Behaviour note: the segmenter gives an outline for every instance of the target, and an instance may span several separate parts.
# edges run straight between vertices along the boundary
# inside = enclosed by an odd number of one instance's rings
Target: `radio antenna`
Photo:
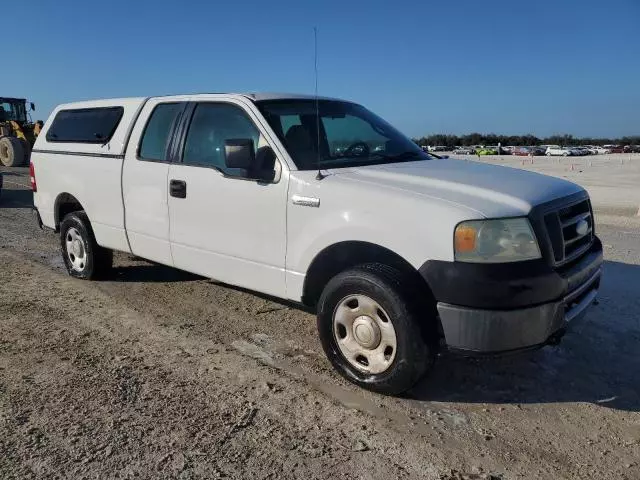
[[[318,171],[316,176],[316,180],[321,180],[326,177],[321,172],[320,143],[320,117],[319,108],[318,85],[318,50],[317,33],[317,29],[318,28],[314,27],[314,64],[315,86],[315,96],[316,118],[317,142],[316,146],[317,150],[317,163]]]

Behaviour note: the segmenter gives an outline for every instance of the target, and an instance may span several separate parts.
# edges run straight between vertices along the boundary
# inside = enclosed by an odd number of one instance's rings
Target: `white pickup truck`
[[[395,394],[411,388],[432,366],[437,354],[445,349],[470,354],[495,354],[539,347],[559,340],[568,324],[581,315],[595,299],[601,277],[602,245],[596,236],[589,197],[583,188],[566,181],[520,170],[466,161],[440,159],[427,153],[380,118],[356,103],[334,99],[272,94],[205,94],[104,100],[61,105],[55,109],[35,143],[30,173],[38,222],[59,232],[63,259],[71,276],[90,280],[108,273],[115,250],[316,308],[320,340],[332,365],[349,380],[372,391]]]

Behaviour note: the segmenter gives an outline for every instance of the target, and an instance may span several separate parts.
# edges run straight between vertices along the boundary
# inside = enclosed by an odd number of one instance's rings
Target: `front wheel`
[[[336,275],[326,286],[319,301],[317,322],[320,339],[325,353],[336,370],[348,380],[368,390],[391,395],[399,394],[413,387],[433,366],[437,347],[437,333],[435,311],[412,287],[412,282],[408,281],[395,269],[379,264],[366,264]]]
[[[546,156],[551,156],[551,153],[547,153],[549,152],[545,153]]]
[[[91,280],[102,276],[112,267],[112,251],[99,246],[96,241],[88,217],[83,211],[67,214],[60,225],[61,250],[64,262],[68,272],[72,277]]]

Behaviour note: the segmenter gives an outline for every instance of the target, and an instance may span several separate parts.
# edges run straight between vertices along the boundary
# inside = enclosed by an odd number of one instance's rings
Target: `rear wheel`
[[[14,137],[9,137],[5,136],[5,137],[0,138],[0,163],[4,166],[11,167],[24,165],[25,160],[25,153],[23,145],[20,140]]]
[[[93,280],[104,276],[112,265],[112,251],[99,246],[96,241],[88,218],[83,211],[69,213],[61,222],[60,229],[61,250],[64,262],[69,274],[76,278]]]
[[[437,346],[437,334],[435,312],[421,300],[409,282],[395,269],[379,264],[366,264],[339,274],[328,283],[323,292],[318,305],[318,330],[323,349],[335,369],[348,380],[366,389],[385,394],[399,394],[413,387],[433,365]]]

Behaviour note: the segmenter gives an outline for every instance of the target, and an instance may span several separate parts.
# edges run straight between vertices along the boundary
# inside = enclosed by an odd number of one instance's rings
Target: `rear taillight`
[[[36,182],[34,165],[31,161],[30,165],[29,170],[31,186],[33,192],[37,192],[37,184]]]

